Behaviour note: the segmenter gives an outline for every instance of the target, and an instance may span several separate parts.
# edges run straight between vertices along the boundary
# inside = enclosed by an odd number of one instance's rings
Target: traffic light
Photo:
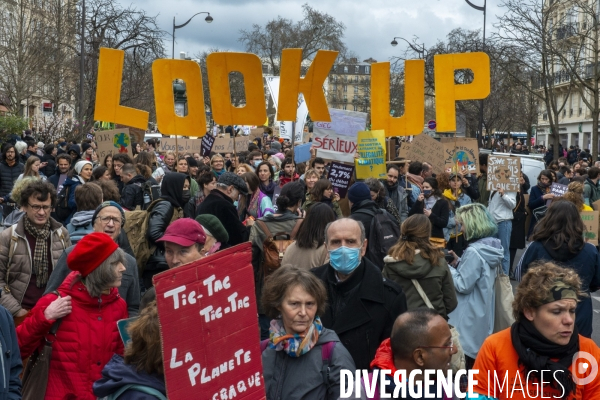
[[[175,113],[179,116],[184,117],[187,113],[187,101],[186,88],[185,83],[179,83],[177,82],[173,84],[174,99],[175,105]]]

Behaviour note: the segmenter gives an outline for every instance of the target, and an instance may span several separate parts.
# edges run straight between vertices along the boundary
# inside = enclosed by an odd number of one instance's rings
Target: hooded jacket
[[[114,393],[124,386],[132,384],[139,385],[155,389],[166,396],[166,390],[164,376],[154,375],[147,374],[145,371],[138,371],[136,367],[125,363],[123,358],[119,355],[115,354],[102,371],[102,377],[93,384],[93,391],[96,396],[100,398],[106,397]],[[128,390],[119,396],[119,400],[146,400],[152,397],[150,395],[134,390]]]
[[[400,186],[399,182],[397,182],[393,185],[390,186],[386,180],[381,180],[382,183],[386,190],[389,197],[400,214],[401,219],[400,224],[408,217],[408,204],[407,200],[409,196],[404,187]]]
[[[72,272],[58,289],[62,297],[72,296],[72,312],[63,318],[52,346],[52,353],[45,399],[49,400],[70,399],[95,400],[92,390],[93,383],[101,377],[102,368],[112,357],[114,353],[123,354],[124,347],[117,328],[117,321],[127,318],[127,306],[115,287],[111,289],[109,294],[102,294],[100,298],[91,297],[85,285],[77,278],[81,275],[77,272]],[[55,321],[46,319],[43,312],[58,297],[52,293],[41,298],[26,319],[17,329],[17,333],[22,357],[30,357],[35,349],[43,347],[44,337],[49,331]]]
[[[232,199],[218,189],[213,189],[210,193],[198,207],[195,215],[210,214],[216,216],[223,225],[229,236],[228,246],[234,246],[249,240],[250,227],[246,227],[240,220],[237,210]]]
[[[494,323],[495,290],[494,285],[498,270],[501,266],[504,252],[499,239],[489,237],[481,239],[469,244],[456,268],[450,268],[457,294],[458,306],[449,315],[449,323],[458,329],[460,340],[464,353],[471,358],[475,359],[480,348],[486,338],[493,333]]]
[[[267,399],[281,399],[290,400],[311,399],[336,400],[340,398],[340,380],[341,370],[355,371],[356,367],[349,353],[342,344],[334,331],[324,328],[316,344],[309,352],[299,357],[290,357],[283,351],[267,348],[262,354],[263,373]],[[321,346],[328,342],[336,342],[331,354],[327,379],[324,383],[323,364]]]
[[[441,257],[436,265],[432,265],[430,261],[422,257],[421,254],[415,254],[412,265],[403,260],[399,261],[390,256],[385,256],[384,261],[385,265],[383,271],[383,276],[395,282],[401,286],[407,300],[407,307],[408,311],[427,306],[421,297],[412,281],[414,279],[418,281],[425,293],[437,312],[447,320],[448,314],[456,308],[457,304],[456,294],[450,270],[444,258]]]
[[[71,239],[71,243],[76,244],[84,236],[89,233],[93,232],[92,218],[96,210],[90,210],[88,211],[82,211],[74,213],[70,223],[66,227],[69,233]]]
[[[64,220],[66,221],[61,221],[65,226],[70,223],[71,218],[77,209],[77,205],[75,199],[75,189],[80,185],[84,184],[84,180],[77,175],[75,175],[71,178],[67,178],[63,185],[63,190],[68,190],[68,194],[67,205],[71,211],[71,215]]]
[[[121,195],[120,203],[122,207],[128,210],[135,210],[137,206],[143,207],[144,203],[142,187],[147,180],[141,175],[135,175],[130,181],[125,184],[123,189]],[[183,182],[181,186],[183,187]]]
[[[592,299],[590,293],[600,289],[600,255],[596,247],[591,244],[586,243],[580,251],[575,253],[570,252],[566,242],[557,248],[553,241],[539,242],[541,241],[535,241],[527,248],[520,261],[515,272],[516,279],[520,281],[534,262],[547,261],[553,261],[561,266],[570,268],[576,271],[582,281],[582,290],[589,296],[581,298],[577,305],[576,312],[576,323],[580,335],[587,337],[591,337],[592,332],[593,310]]]

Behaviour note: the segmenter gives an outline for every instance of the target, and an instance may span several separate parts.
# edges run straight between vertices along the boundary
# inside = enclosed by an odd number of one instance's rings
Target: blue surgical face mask
[[[263,160],[255,160],[253,163],[255,168],[259,167],[258,166],[262,161]]]
[[[432,190],[424,190],[423,192],[424,196],[430,196],[432,194]]]
[[[360,262],[360,257],[361,247],[355,248],[351,248],[343,246],[333,250],[329,250],[330,262],[331,266],[337,271],[342,274],[347,275],[351,273],[359,266]]]

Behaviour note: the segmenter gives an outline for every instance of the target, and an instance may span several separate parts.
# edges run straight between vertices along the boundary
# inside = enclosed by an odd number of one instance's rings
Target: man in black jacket
[[[24,165],[18,162],[15,146],[11,144],[6,144],[4,147],[3,156],[3,160],[0,164],[0,202],[3,207],[3,214],[5,218],[8,215],[13,211],[15,206],[9,196],[17,179],[24,171]]]
[[[357,369],[369,369],[379,344],[390,336],[395,319],[407,309],[406,298],[401,288],[395,283],[385,279],[379,269],[364,257],[366,250],[367,241],[362,223],[347,218],[331,222],[326,229],[325,242],[330,255],[330,262],[311,271],[325,283],[329,306],[324,315],[320,315],[323,326],[336,332],[341,342],[353,358]]]
[[[254,221],[250,219],[246,221],[246,226],[241,222],[236,208],[233,203],[239,200],[240,195],[247,195],[248,191],[247,184],[242,178],[231,172],[225,172],[219,177],[216,189],[213,189],[201,204],[197,207],[197,215],[206,214],[211,214],[217,217],[221,221],[229,236],[228,246],[234,246],[249,240],[250,227],[253,225]]]
[[[44,154],[41,159],[42,164],[43,162],[47,165],[40,169],[40,172],[44,174],[47,178],[51,176],[56,173],[56,161],[55,157],[57,154],[57,150],[53,143],[48,145],[44,146],[43,150]]]
[[[68,154],[64,153],[57,156],[57,164],[56,173],[48,177],[48,181],[55,186],[58,195],[61,192],[63,185],[67,178],[67,176],[71,167],[71,158]]]
[[[358,182],[353,184],[348,191],[348,198],[351,209],[350,219],[351,218],[362,223],[365,231],[365,237],[369,239],[370,235],[371,222],[378,208],[375,202],[371,200],[370,190],[366,184],[362,182]],[[364,212],[357,212],[361,210]]]
[[[137,174],[136,167],[132,164],[125,164],[121,170],[121,179],[124,184],[123,190],[122,190],[120,202],[121,206],[130,211],[135,210],[137,206],[143,207],[144,203],[142,186],[147,180],[141,175]]]

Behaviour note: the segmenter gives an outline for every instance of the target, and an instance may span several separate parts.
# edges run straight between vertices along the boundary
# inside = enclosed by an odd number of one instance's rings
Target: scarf
[[[260,189],[253,194],[251,196],[247,209],[247,213],[251,215],[251,216],[255,218],[259,218],[258,213],[259,215],[259,206],[258,202],[260,191]]]
[[[221,169],[223,170],[217,171],[214,169],[212,169],[212,171],[217,177],[217,178],[221,176],[225,171],[226,173],[226,168]]]
[[[269,330],[270,334],[269,343],[269,347],[278,351],[284,350],[288,356],[297,358],[310,351],[315,345],[323,328],[320,317],[316,316],[310,327],[302,334],[288,334],[286,332],[281,319],[276,319],[272,320]]]
[[[276,186],[277,186],[275,182],[271,180],[270,179],[268,185],[265,185],[261,182],[259,185],[261,193],[262,192],[268,196],[272,199]]]
[[[39,288],[46,286],[48,279],[48,265],[49,261],[47,256],[48,250],[47,241],[51,233],[50,228],[50,220],[47,221],[43,228],[36,228],[27,217],[23,218],[25,230],[31,235],[36,238],[35,249],[32,261],[33,262],[32,269],[33,273],[37,276],[36,285]]]
[[[424,181],[424,178],[418,175],[416,175],[408,173],[407,175],[409,182],[416,185],[421,189],[422,189],[422,185]]]
[[[555,381],[551,383],[551,387],[560,390],[559,383],[564,388],[565,394],[564,399],[568,398],[570,394],[575,392],[576,385],[572,378],[572,373],[567,369],[571,366],[574,354],[579,351],[579,339],[577,325],[573,324],[573,333],[568,344],[563,346],[550,341],[543,336],[534,326],[533,323],[525,318],[522,318],[520,322],[515,322],[511,328],[511,335],[512,343],[519,357],[519,363],[524,365],[528,371],[537,371],[532,374],[541,382],[539,371],[544,370],[551,371],[550,376],[554,377]],[[558,358],[557,362],[551,360],[551,358]]]
[[[454,202],[456,202],[458,199],[459,198],[455,196],[452,190],[453,189],[446,189],[445,191],[444,189],[443,195],[450,200]],[[459,189],[458,195],[462,194],[462,193]]]

